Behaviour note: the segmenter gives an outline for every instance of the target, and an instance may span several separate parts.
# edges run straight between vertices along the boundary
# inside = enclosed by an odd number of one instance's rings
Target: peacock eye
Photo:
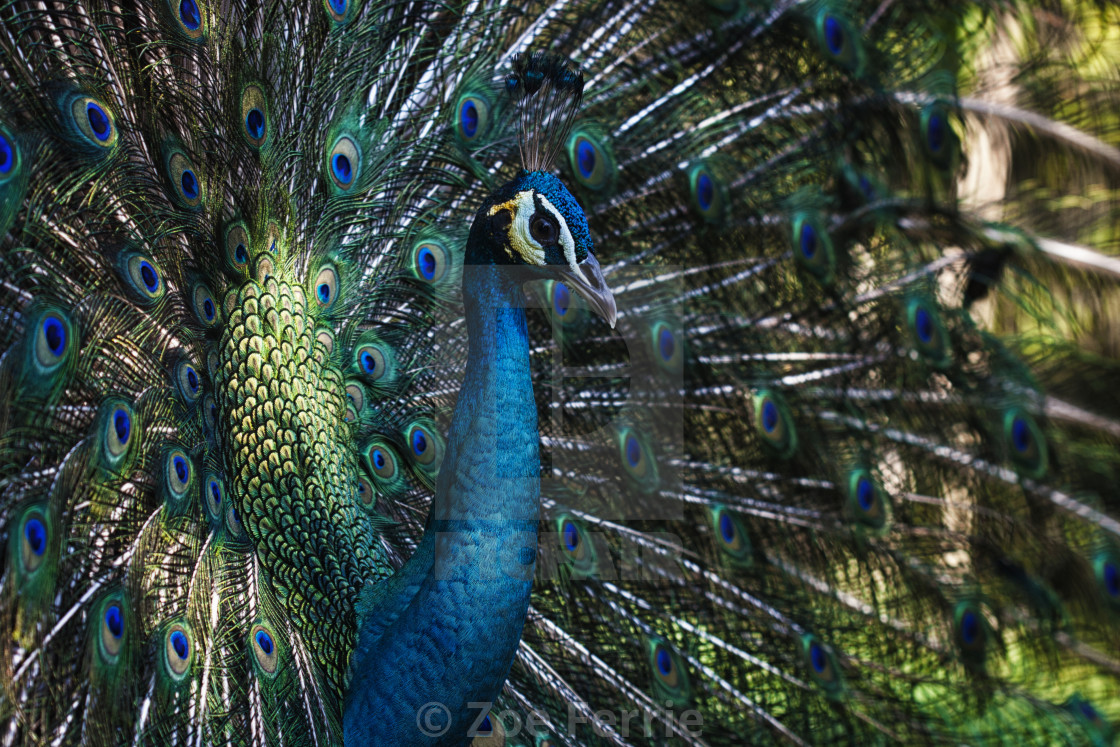
[[[530,233],[533,238],[542,245],[554,244],[558,242],[559,236],[559,225],[553,217],[547,215],[537,214],[530,220]]]

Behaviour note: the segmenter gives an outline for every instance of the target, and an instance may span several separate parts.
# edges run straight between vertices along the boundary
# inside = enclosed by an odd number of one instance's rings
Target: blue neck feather
[[[491,264],[470,264],[476,253],[469,251],[463,282],[469,345],[466,374],[455,408],[428,528],[415,554],[395,576],[364,593],[358,613],[363,614],[358,645],[351,660],[352,681],[346,699],[344,722],[346,744],[468,744],[467,731],[485,715],[486,707],[468,704],[493,702],[502,688],[519,641],[529,602],[537,543],[539,507],[539,433],[529,365],[529,344],[520,282],[505,268]],[[478,246],[480,237],[473,231],[468,246]]]

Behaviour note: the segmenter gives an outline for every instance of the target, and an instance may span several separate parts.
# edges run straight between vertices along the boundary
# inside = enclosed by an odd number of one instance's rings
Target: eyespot
[[[805,634],[801,640],[802,652],[808,672],[814,683],[824,690],[826,695],[832,698],[840,697],[843,688],[840,670],[832,649],[812,634]]]
[[[20,534],[20,555],[23,571],[27,573],[32,573],[42,566],[49,543],[49,524],[43,513],[37,509],[31,509],[24,514]]]
[[[397,469],[396,457],[392,450],[382,444],[376,444],[367,451],[367,457],[370,468],[374,474],[383,479],[391,479],[396,475]]]
[[[707,165],[701,163],[690,169],[688,176],[692,206],[696,213],[708,223],[719,223],[726,217],[728,199],[726,192],[726,187]]]
[[[952,166],[956,157],[958,140],[950,124],[948,111],[942,103],[933,103],[922,109],[921,116],[921,123],[923,143],[928,157],[933,164],[944,169]]]
[[[385,440],[381,438],[375,438],[362,447],[361,452],[363,459],[363,465],[372,479],[372,486],[377,493],[392,496],[397,496],[403,493],[407,488],[404,472],[400,469],[399,458],[394,448]]]
[[[313,289],[313,294],[320,308],[327,309],[333,305],[337,297],[338,291],[338,274],[333,266],[328,265],[321,268],[316,277]]]
[[[193,404],[200,397],[202,383],[199,375],[195,367],[188,361],[180,361],[176,367],[176,382],[180,394],[188,404]]]
[[[353,422],[357,420],[360,415],[364,410],[365,404],[365,392],[361,385],[355,382],[349,382],[346,387],[346,392],[348,403],[347,409],[346,422]]]
[[[74,97],[70,107],[70,112],[75,126],[85,142],[97,148],[106,150],[112,148],[117,143],[118,133],[110,109],[102,102],[94,98],[85,96]]]
[[[940,368],[949,363],[947,335],[940,316],[933,305],[921,298],[910,299],[907,308],[907,322],[912,339],[918,352],[930,365]]]
[[[748,535],[740,518],[728,508],[717,504],[710,509],[710,517],[717,547],[733,564],[741,566],[750,566],[753,561],[753,549]]]
[[[412,266],[413,272],[418,279],[427,283],[438,284],[447,274],[450,264],[450,258],[448,252],[441,243],[428,240],[414,245]]]
[[[336,23],[344,23],[347,19],[347,12],[349,9],[349,0],[324,0],[324,5],[328,13]]]
[[[659,477],[657,467],[650,447],[642,435],[636,430],[632,428],[620,428],[618,438],[620,459],[623,469],[631,480],[633,485],[643,492],[650,492],[657,488]]]
[[[219,315],[218,306],[209,288],[200,283],[195,286],[193,294],[194,308],[195,314],[205,326],[214,326],[219,320]]]
[[[126,612],[120,599],[110,598],[102,605],[99,617],[100,625],[100,644],[99,649],[103,659],[108,663],[116,663],[123,647],[126,630]]]
[[[888,514],[886,497],[867,469],[861,468],[855,468],[849,474],[848,483],[847,512],[857,523],[872,529],[880,529],[885,526]]]
[[[369,343],[359,346],[355,352],[355,360],[358,370],[375,381],[381,379],[388,371],[388,363],[386,355],[380,345]]]
[[[955,607],[953,613],[953,635],[960,654],[966,663],[977,665],[982,664],[985,657],[990,635],[988,624],[979,606],[972,601],[961,601]]]
[[[70,348],[73,335],[69,321],[59,311],[47,310],[38,321],[35,339],[35,357],[38,364],[44,369],[44,373],[52,371],[60,366],[64,361]]]
[[[594,575],[597,569],[597,555],[590,536],[582,523],[574,517],[568,514],[562,514],[556,517],[555,522],[561,557],[566,563],[576,578],[586,578]]]
[[[191,458],[181,448],[171,448],[164,457],[164,484],[168,492],[168,498],[177,503],[185,498],[191,490],[194,480],[194,472]]]
[[[367,508],[373,508],[376,503],[376,494],[372,484],[369,479],[363,476],[359,476],[357,480],[357,497],[360,503]]]
[[[863,72],[865,57],[860,39],[846,19],[841,18],[825,10],[816,16],[816,32],[819,46],[824,55],[843,68],[858,76]]]
[[[1093,561],[1094,573],[1100,590],[1108,603],[1116,607],[1120,607],[1120,563],[1114,554],[1106,550],[1097,554]]]
[[[226,233],[225,242],[227,260],[234,269],[243,273],[247,270],[250,258],[249,248],[251,244],[250,236],[244,224],[239,222],[230,226]]]
[[[654,358],[663,370],[672,373],[680,373],[683,363],[683,348],[677,331],[665,321],[657,321],[651,327],[650,336],[650,342]]]
[[[347,190],[354,185],[358,177],[361,165],[360,152],[354,140],[347,136],[341,136],[335,142],[328,155],[328,172],[334,184],[338,189]]]
[[[690,698],[690,689],[688,673],[684,663],[680,656],[665,640],[658,637],[653,637],[647,642],[649,663],[652,674],[653,690],[659,699],[670,701],[679,706],[687,705]]]
[[[755,430],[768,448],[781,458],[788,458],[796,451],[798,442],[796,430],[788,407],[778,393],[770,390],[761,390],[753,396]]]
[[[429,430],[421,424],[415,424],[408,429],[408,442],[412,459],[416,462],[423,465],[431,465],[436,457],[436,445]]]
[[[834,279],[836,264],[833,244],[820,216],[814,213],[800,213],[795,216],[793,224],[793,253],[797,264],[823,285],[828,286]]]
[[[1012,408],[1005,413],[1003,421],[1004,437],[1013,463],[1020,472],[1029,477],[1038,478],[1046,473],[1048,466],[1048,449],[1044,435],[1034,419],[1025,411],[1020,408]]]
[[[242,523],[238,513],[231,501],[226,501],[225,520],[227,532],[232,539],[240,539],[243,537],[242,528]]]
[[[18,167],[20,160],[20,156],[19,151],[15,142],[7,133],[0,129],[0,184],[2,184],[10,178],[12,174],[18,172]]]
[[[131,445],[137,438],[138,427],[132,407],[125,401],[113,398],[106,401],[101,408],[102,459],[108,468],[118,470],[123,467]]]
[[[172,188],[172,196],[181,206],[193,209],[201,205],[203,196],[202,185],[191,161],[183,152],[174,149],[167,160],[168,175]]]
[[[261,672],[268,675],[276,674],[278,663],[278,649],[275,637],[271,631],[262,624],[257,624],[252,629],[250,635],[250,646],[254,654],[254,658]]]
[[[164,663],[169,674],[176,680],[181,679],[189,669],[192,656],[191,636],[187,627],[179,622],[168,627],[164,635]]]
[[[269,221],[267,228],[267,234],[266,238],[267,242],[268,250],[272,255],[278,256],[280,248],[280,244],[282,239],[282,232],[280,227],[275,221]]]
[[[490,119],[490,106],[486,99],[480,96],[470,94],[460,97],[457,107],[456,130],[458,136],[465,142],[470,144],[482,141],[489,131]]]
[[[165,294],[166,287],[163,278],[163,273],[154,260],[149,257],[139,254],[126,254],[125,259],[125,279],[135,298],[144,303],[152,303],[162,298]]]
[[[612,183],[616,170],[612,155],[606,150],[603,141],[583,130],[575,130],[569,138],[567,147],[570,167],[578,183],[589,190],[596,191],[604,190]]]
[[[246,140],[253,148],[259,148],[266,144],[269,133],[267,100],[262,89],[257,84],[250,84],[245,87],[242,93],[241,104],[241,119]]]
[[[537,213],[530,220],[529,228],[531,237],[543,246],[552,245],[556,244],[559,239],[560,230],[557,222],[553,216]]]
[[[211,521],[216,523],[222,521],[224,510],[224,488],[223,481],[215,475],[210,475],[207,479],[203,489],[204,502]]]
[[[204,425],[209,435],[213,437],[217,427],[218,415],[216,403],[212,395],[208,394],[204,396],[202,403],[202,409],[204,421]]]

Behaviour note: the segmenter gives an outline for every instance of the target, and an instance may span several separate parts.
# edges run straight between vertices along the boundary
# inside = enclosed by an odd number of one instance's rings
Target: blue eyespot
[[[426,436],[422,429],[417,428],[413,430],[411,440],[411,447],[414,453],[418,457],[422,457],[427,450],[428,445]]]
[[[42,556],[46,548],[46,528],[42,521],[36,518],[31,518],[27,520],[24,529],[24,533],[28,546],[36,556]]]
[[[178,480],[182,483],[187,483],[189,476],[189,466],[186,460],[181,456],[175,456],[173,460],[173,466]]]
[[[336,16],[344,16],[347,8],[347,0],[329,0],[331,8]]]
[[[321,283],[317,289],[317,295],[320,302],[324,305],[329,304],[331,299],[331,289],[330,285],[326,283]]]
[[[429,246],[425,245],[420,247],[417,256],[417,265],[421,275],[424,279],[430,281],[434,280],[437,266],[436,258]]]
[[[278,653],[276,644],[270,631],[263,624],[258,624],[251,630],[250,637],[251,646],[257,664],[266,675],[272,675],[276,673],[278,665]]]
[[[194,172],[188,169],[183,171],[180,178],[181,186],[183,195],[189,200],[197,200],[200,194],[199,185]]]
[[[671,655],[669,653],[665,648],[659,647],[656,653],[656,661],[659,672],[664,676],[668,676],[672,671],[673,664]]]
[[[807,222],[802,224],[800,239],[800,247],[802,255],[807,259],[812,259],[815,255],[817,251],[817,238],[816,231],[810,223]]]
[[[131,422],[128,413],[122,409],[118,409],[114,412],[113,419],[113,425],[118,441],[121,445],[127,444],[130,434]]]
[[[810,646],[810,658],[813,669],[819,673],[823,673],[828,665],[827,655],[820,644],[814,642]]]
[[[93,101],[89,101],[86,105],[86,114],[91,131],[99,141],[104,142],[108,140],[112,133],[111,125],[108,116],[102,107]]]
[[[49,350],[51,354],[57,358],[61,356],[64,351],[66,344],[66,330],[60,319],[53,316],[48,316],[43,319],[42,326],[43,334]]]
[[[960,625],[961,635],[963,642],[970,645],[976,642],[980,634],[980,624],[977,618],[976,613],[970,610],[965,612],[962,616]]]
[[[197,375],[193,368],[188,367],[187,370],[186,376],[188,384],[192,391],[198,391],[199,383]]]
[[[945,140],[945,122],[942,116],[938,113],[933,113],[928,117],[927,132],[927,140],[930,151],[936,154],[940,152],[944,146]]]
[[[189,647],[187,639],[184,633],[179,630],[174,630],[170,636],[170,643],[176,654],[181,659],[186,659],[189,652]]]
[[[349,158],[344,154],[340,153],[336,153],[332,158],[331,164],[333,173],[337,181],[344,185],[349,185],[353,178],[352,166]]]
[[[920,341],[924,343],[930,343],[934,335],[934,325],[930,313],[925,308],[918,308],[915,317],[915,324],[917,333]]]
[[[642,450],[637,438],[632,434],[627,434],[625,442],[625,452],[627,461],[630,467],[637,467],[641,460],[642,456]]]
[[[825,37],[829,51],[834,55],[838,55],[842,52],[844,44],[844,31],[842,26],[838,20],[831,16],[826,16],[825,21]]]
[[[265,118],[263,112],[259,109],[255,108],[250,110],[246,118],[246,130],[249,136],[255,140],[260,140],[263,136],[265,132]]]
[[[589,179],[595,171],[596,159],[596,154],[594,146],[587,139],[582,139],[577,142],[576,147],[577,163],[580,174],[584,179]]]
[[[658,347],[661,358],[665,361],[670,361],[675,353],[676,345],[675,339],[671,330],[663,327],[658,336]]]
[[[210,491],[214,505],[220,505],[222,499],[220,486],[217,482],[212,480],[209,484]]]
[[[104,615],[104,620],[106,628],[114,638],[119,639],[123,636],[124,630],[124,622],[120,606],[115,603],[109,605],[106,609]]]
[[[185,28],[191,31],[197,30],[201,25],[201,18],[198,6],[195,0],[180,0],[179,9],[179,17]]]
[[[720,514],[719,519],[719,528],[721,536],[725,543],[732,544],[736,537],[736,528],[734,522],[729,514],[725,512]]]
[[[213,321],[216,311],[215,305],[211,299],[208,298],[203,301],[203,307],[204,315],[207,321]]]
[[[479,122],[479,115],[478,108],[475,102],[470,99],[465,99],[460,108],[460,126],[464,136],[469,139],[473,138],[477,134]]]
[[[857,500],[861,508],[866,511],[872,507],[874,496],[874,487],[868,479],[864,477],[860,477],[857,483],[856,492],[857,496]]]
[[[0,174],[7,174],[11,172],[15,162],[13,146],[6,136],[0,133]]]
[[[715,195],[715,187],[711,176],[704,171],[698,175],[696,182],[696,197],[698,205],[702,211],[707,211],[711,208]]]
[[[271,637],[265,630],[258,630],[255,636],[255,641],[262,652],[267,656],[271,656],[274,649],[274,645]]]
[[[140,263],[140,274],[145,287],[150,293],[155,293],[159,288],[159,279],[158,275],[150,263],[142,260]]]
[[[565,521],[562,528],[562,533],[565,548],[570,552],[575,552],[579,545],[580,539],[578,530],[574,523],[570,521]]]
[[[376,360],[370,351],[363,351],[360,356],[360,361],[363,369],[366,373],[371,375],[376,372]]]
[[[242,265],[247,264],[249,259],[248,251],[244,245],[240,243],[235,247],[234,258],[236,263]]]
[[[773,433],[779,422],[779,412],[777,406],[773,401],[768,400],[763,404],[762,421],[763,427],[767,433]]]
[[[554,285],[553,300],[554,309],[558,316],[563,316],[568,313],[571,303],[571,295],[570,291],[565,284],[558,282]]]
[[[493,730],[492,723],[489,714],[486,715],[477,730],[479,736],[488,736]]]
[[[1015,449],[1021,453],[1025,453],[1031,445],[1031,432],[1029,426],[1022,417],[1015,417],[1012,421],[1012,442]]]
[[[376,470],[383,470],[386,464],[386,459],[384,453],[381,449],[374,449],[372,458],[374,466]]]
[[[1116,564],[1107,560],[1103,565],[1103,569],[1102,574],[1106,591],[1112,598],[1120,597],[1120,570]]]

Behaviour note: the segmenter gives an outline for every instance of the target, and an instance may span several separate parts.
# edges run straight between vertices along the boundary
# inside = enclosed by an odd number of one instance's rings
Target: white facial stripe
[[[553,214],[560,228],[560,244],[563,249],[565,258],[570,268],[575,272],[577,266],[574,239],[566,222],[563,216],[547,198],[542,195],[538,195],[541,203],[546,209]]]
[[[522,260],[528,264],[539,265],[545,265],[545,253],[543,248],[530,236],[529,223],[535,211],[531,190],[517,193],[514,199],[516,210],[509,235],[511,248],[519,254]]]

